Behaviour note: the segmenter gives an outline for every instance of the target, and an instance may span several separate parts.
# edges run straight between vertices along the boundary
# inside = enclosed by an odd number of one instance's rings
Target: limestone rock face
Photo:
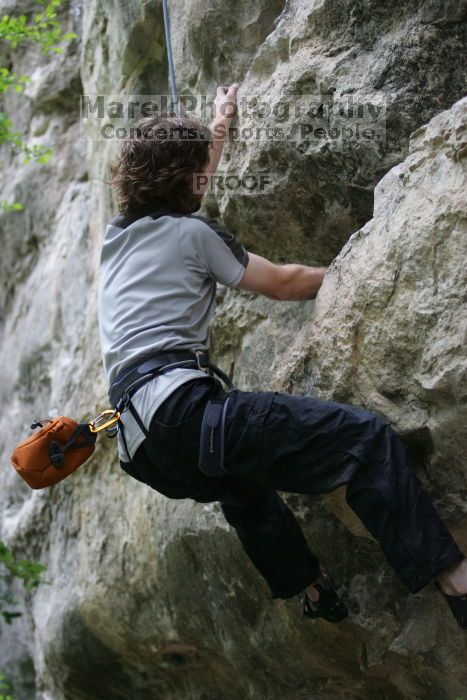
[[[33,418],[62,413],[83,420],[107,405],[97,328],[96,303],[99,254],[105,225],[117,209],[104,180],[117,143],[90,138],[79,118],[80,94],[168,94],[167,70],[161,2],[73,0],[59,12],[63,28],[78,34],[61,55],[45,57],[32,45],[1,54],[16,72],[33,76],[24,95],[5,94],[5,109],[31,142],[52,145],[55,155],[46,165],[27,164],[3,147],[0,198],[23,202],[23,212],[0,213],[1,274],[0,355],[1,537],[19,557],[46,563],[48,584],[31,593],[14,587],[22,617],[0,632],[0,661],[21,700],[234,700],[242,697],[296,700],[451,698],[467,695],[466,642],[436,590],[429,586],[414,597],[405,590],[383,558],[378,545],[346,506],[342,489],[322,498],[281,493],[297,516],[311,545],[332,571],[352,614],[340,625],[298,620],[298,599],[270,601],[267,586],[249,561],[217,505],[171,500],[127,476],[119,467],[114,443],[101,437],[92,461],[52,489],[33,493],[8,465],[11,449],[26,435]],[[286,303],[220,287],[213,331],[213,356],[241,389],[272,389],[352,403],[383,414],[403,436],[416,471],[466,552],[466,228],[465,173],[467,104],[464,94],[465,25],[460,2],[353,2],[324,0],[169,2],[177,81],[181,93],[214,93],[216,85],[240,81],[239,97],[264,96],[273,107],[289,96],[319,94],[337,100],[351,95],[356,105],[381,101],[386,106],[385,135],[377,144],[251,139],[226,144],[223,168],[232,173],[258,171],[272,174],[275,189],[253,197],[232,192],[206,199],[204,213],[218,215],[250,250],[273,260],[330,266],[316,301]],[[32,13],[33,3],[1,1],[0,11]],[[259,117],[240,115],[239,126],[253,125]]]

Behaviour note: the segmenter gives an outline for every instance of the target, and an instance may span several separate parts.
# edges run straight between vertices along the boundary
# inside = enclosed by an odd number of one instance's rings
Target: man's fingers
[[[216,104],[220,111],[223,117],[232,118],[237,114],[236,94],[239,84],[234,82],[231,86],[218,86],[217,91]]]
[[[238,83],[233,83],[232,85],[228,86],[218,86],[216,91],[216,95],[220,97],[225,95],[228,94],[235,94],[238,89],[239,85]]]

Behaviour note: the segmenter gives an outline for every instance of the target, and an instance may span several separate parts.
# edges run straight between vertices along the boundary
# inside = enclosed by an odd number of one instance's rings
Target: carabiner
[[[120,418],[120,413],[116,410],[112,409],[108,409],[99,414],[98,416],[88,423],[89,428],[92,433],[96,433],[101,431],[117,423]]]

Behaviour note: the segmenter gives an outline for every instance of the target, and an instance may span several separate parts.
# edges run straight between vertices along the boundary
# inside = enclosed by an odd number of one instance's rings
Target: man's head
[[[128,215],[149,204],[164,204],[181,213],[191,213],[200,207],[202,194],[193,194],[193,173],[200,173],[207,166],[210,157],[209,148],[213,138],[209,128],[194,118],[180,117],[163,114],[159,116],[143,118],[133,125],[131,137],[124,141],[119,155],[110,168],[111,178],[107,183],[116,188],[119,209],[124,215]]]

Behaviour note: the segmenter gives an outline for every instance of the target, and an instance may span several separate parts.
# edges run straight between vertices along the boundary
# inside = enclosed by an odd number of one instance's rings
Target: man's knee
[[[382,415],[377,413],[358,408],[358,422],[352,427],[351,431],[355,437],[355,444],[348,451],[356,456],[368,459],[376,450],[380,449],[382,445],[387,444],[388,440],[401,439],[387,419]]]
[[[375,435],[379,436],[384,435],[388,436],[392,438],[400,439],[399,434],[395,430],[392,425],[386,417],[380,414],[372,413],[372,429]]]

